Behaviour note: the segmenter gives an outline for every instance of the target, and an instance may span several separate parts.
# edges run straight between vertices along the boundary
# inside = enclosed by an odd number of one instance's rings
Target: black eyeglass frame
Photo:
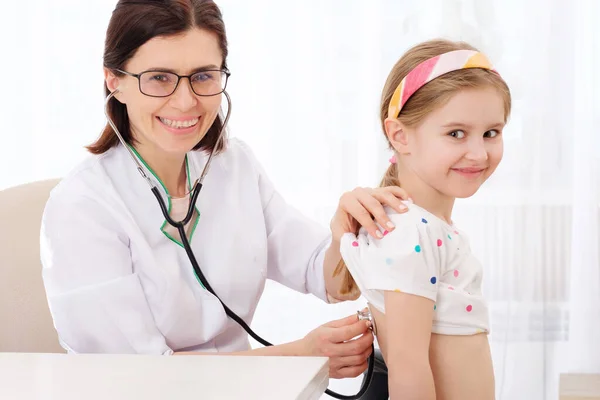
[[[122,70],[118,69],[114,70],[118,72],[135,78],[138,80],[138,86],[140,93],[150,97],[162,98],[171,96],[177,89],[180,82],[182,78],[187,78],[190,84],[190,86],[194,94],[198,96],[205,97],[209,97],[218,95],[224,92],[226,88],[229,78],[231,74],[229,70],[224,68],[222,69],[207,69],[198,71],[190,75],[180,75],[171,71],[167,71],[158,69],[154,69],[143,71],[137,74]],[[151,72],[168,73],[177,76],[177,81],[174,88],[172,92],[166,95],[151,95],[144,92],[141,87],[141,81],[140,77],[145,73],[149,73]],[[204,72],[219,72],[225,74],[225,81],[222,90],[217,93],[207,95],[205,94],[198,94],[194,89],[192,84],[191,77]]]

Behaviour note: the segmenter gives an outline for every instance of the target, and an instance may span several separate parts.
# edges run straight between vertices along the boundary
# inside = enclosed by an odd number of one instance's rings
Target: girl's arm
[[[433,317],[434,303],[431,299],[411,294],[385,291],[385,304],[386,314],[379,317],[385,320],[380,325],[386,329],[384,334],[387,339],[386,361],[388,372],[390,399],[415,400],[436,400],[436,395],[434,382],[429,360],[429,348]]]
[[[381,343],[388,368],[389,388],[392,400],[436,400],[435,386],[429,360],[429,349],[434,313],[434,303],[437,298],[438,282],[441,271],[441,260],[445,259],[444,246],[440,246],[442,232],[436,221],[431,219],[425,211],[415,206],[410,206],[408,212],[403,214],[389,213],[390,218],[397,228],[381,239],[374,239],[363,231],[356,235],[347,234],[342,237],[340,248],[346,268],[342,269],[348,278],[348,291],[357,286],[366,291],[365,297],[372,303],[378,329],[378,339]],[[384,291],[383,305],[376,297],[369,299],[369,290]],[[377,311],[384,308],[385,314]]]

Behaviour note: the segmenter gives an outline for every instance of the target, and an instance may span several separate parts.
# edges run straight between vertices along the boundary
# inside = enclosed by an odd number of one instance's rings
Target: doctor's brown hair
[[[430,113],[446,104],[451,98],[461,90],[491,87],[497,90],[504,100],[504,117],[507,121],[511,108],[511,97],[509,89],[504,80],[497,74],[488,70],[474,68],[457,70],[443,75],[429,82],[415,92],[406,103],[398,116],[398,120],[408,127],[418,126]],[[478,50],[465,42],[455,42],[441,39],[437,39],[421,43],[408,50],[393,67],[384,85],[380,105],[380,122],[389,147],[393,149],[385,133],[385,121],[388,115],[388,109],[391,98],[395,90],[405,76],[422,62],[445,53],[457,50]],[[345,295],[358,292],[358,288],[353,278],[342,259],[335,268],[333,275],[343,274],[339,295]],[[394,186],[401,186],[398,180],[397,163],[391,163],[380,183],[379,187]]]
[[[211,0],[119,0],[113,12],[106,34],[104,53],[104,67],[110,69],[117,76],[123,75],[115,70],[123,69],[128,60],[134,56],[139,47],[154,37],[178,35],[194,28],[200,28],[213,33],[217,36],[223,59],[221,68],[227,68],[226,61],[228,53],[226,33],[222,15],[217,5]],[[112,97],[108,105],[108,113],[127,143],[133,143],[126,106]],[[108,122],[98,140],[86,148],[93,154],[101,154],[120,143]],[[193,149],[211,151],[217,144],[218,136],[223,122],[219,114],[202,139]],[[226,141],[222,139],[215,151],[218,153],[224,149]],[[111,93],[104,82],[104,90],[106,97]]]

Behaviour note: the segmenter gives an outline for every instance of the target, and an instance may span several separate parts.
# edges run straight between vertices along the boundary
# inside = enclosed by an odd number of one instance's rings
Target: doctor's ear
[[[386,118],[384,122],[386,136],[387,136],[390,143],[395,150],[400,154],[409,154],[408,143],[408,131],[404,125],[398,120],[394,118]]]
[[[104,68],[104,74],[106,85],[108,89],[111,93],[117,91],[114,97],[121,103],[125,103],[123,98],[123,94],[120,89],[122,88],[122,80],[114,74],[114,72],[107,68]]]

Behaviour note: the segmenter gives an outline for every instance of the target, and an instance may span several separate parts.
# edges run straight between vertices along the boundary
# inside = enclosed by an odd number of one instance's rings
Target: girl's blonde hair
[[[415,92],[404,105],[397,119],[408,127],[418,126],[430,113],[444,105],[460,90],[485,87],[494,87],[504,99],[505,122],[507,120],[511,109],[511,95],[508,87],[502,78],[497,74],[489,70],[475,68],[458,70],[447,73],[429,82]],[[385,136],[385,126],[384,122],[388,115],[388,109],[391,98],[395,90],[405,76],[422,62],[445,53],[458,50],[479,50],[464,42],[457,42],[441,39],[437,39],[421,43],[408,50],[394,66],[391,71],[384,86],[380,106],[380,118],[382,129]],[[334,277],[343,272],[343,279],[339,294],[343,295],[355,293],[358,289],[342,258],[334,272]],[[391,163],[380,183],[379,187],[392,186],[399,186],[397,164]],[[386,135],[390,149],[392,147]]]

